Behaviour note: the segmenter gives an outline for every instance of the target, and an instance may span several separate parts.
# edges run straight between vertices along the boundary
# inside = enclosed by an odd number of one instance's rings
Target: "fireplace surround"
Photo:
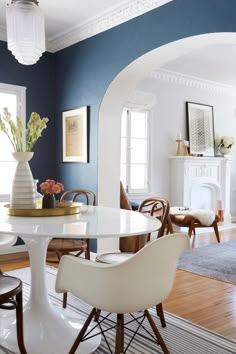
[[[170,202],[172,206],[183,206],[192,209],[211,209],[216,211],[217,207],[217,200],[221,200],[223,205],[224,217],[225,222],[231,222],[230,205],[230,177],[231,157],[203,157],[181,156],[173,156],[169,158],[170,168]]]

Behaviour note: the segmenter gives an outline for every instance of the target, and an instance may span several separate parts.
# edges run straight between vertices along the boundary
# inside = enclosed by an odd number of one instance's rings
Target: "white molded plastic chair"
[[[9,248],[14,245],[17,239],[17,236],[8,234],[0,234],[0,250],[3,250]]]
[[[97,313],[96,309],[117,314],[116,345],[115,354],[123,352],[124,313],[129,313],[143,311],[153,330],[162,349],[165,354],[169,352],[154,322],[147,309],[163,302],[167,297],[172,289],[176,268],[177,259],[182,251],[189,248],[189,237],[185,234],[171,234],[151,242],[127,260],[116,264],[107,264],[92,262],[71,256],[64,256],[61,258],[56,281],[56,291],[60,293],[66,292],[70,292],[84,301],[93,306],[93,308],[72,347],[69,354],[74,354],[84,335],[88,326],[93,318]]]
[[[157,237],[161,237],[165,235],[165,231],[173,233],[172,226],[169,217],[169,211],[170,207],[169,202],[167,199],[160,197],[151,197],[143,200],[139,207],[138,211],[145,214],[150,215],[154,217],[159,219],[162,223],[160,228],[157,233]],[[129,252],[108,252],[106,253],[101,253],[96,256],[96,261],[101,263],[114,264],[128,259],[128,258],[133,256],[133,253]],[[156,305],[156,309],[157,315],[160,319],[162,327],[166,327],[166,323],[162,303]],[[136,251],[142,247],[138,246],[145,246],[141,244],[136,246]],[[151,234],[147,234],[147,241],[150,241]],[[138,235],[137,238],[137,243],[138,241]],[[120,242],[121,245],[121,239]]]

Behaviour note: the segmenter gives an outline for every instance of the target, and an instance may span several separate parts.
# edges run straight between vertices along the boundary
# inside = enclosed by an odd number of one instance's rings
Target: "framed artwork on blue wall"
[[[76,109],[65,111],[62,114],[62,129],[63,151],[63,162],[75,162],[88,163],[88,106],[84,106]]]
[[[205,156],[214,156],[214,122],[213,107],[209,105],[190,102],[186,102],[187,116],[187,124],[189,145],[190,155]]]

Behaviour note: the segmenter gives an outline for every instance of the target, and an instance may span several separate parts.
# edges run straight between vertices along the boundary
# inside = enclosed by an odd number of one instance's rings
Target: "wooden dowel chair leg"
[[[189,238],[190,236],[191,238],[193,231],[195,235],[195,232],[194,223],[195,222],[191,221],[188,232]]]
[[[161,303],[157,305],[156,304],[156,309],[157,315],[160,319],[160,320],[162,327],[166,327],[166,324],[164,315],[162,303]]]
[[[122,316],[121,319],[121,353],[125,352],[124,351],[124,314],[120,315]]]
[[[93,308],[85,322],[79,333],[79,334],[76,339],[69,352],[69,354],[74,354],[80,343],[86,331],[96,312],[96,310],[97,309]]]
[[[215,220],[213,224],[213,225],[215,233],[218,243],[220,243],[220,238],[218,228],[217,222]]]
[[[98,322],[101,311],[100,309],[96,309],[96,312],[94,317],[94,321],[97,322]]]
[[[115,353],[115,354],[119,354],[123,352],[122,345],[123,338],[122,337],[123,325],[122,314],[117,314],[117,319],[116,336]]]
[[[63,293],[63,308],[66,308],[67,304],[67,299],[68,293],[66,292],[67,293]]]
[[[149,322],[151,327],[159,342],[164,354],[170,354],[170,353],[164,341],[155,324],[151,316],[148,311],[149,310],[145,310],[144,312]]]

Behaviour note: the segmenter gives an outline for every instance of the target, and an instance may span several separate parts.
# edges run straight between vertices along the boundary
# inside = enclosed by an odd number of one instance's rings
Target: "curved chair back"
[[[171,291],[175,274],[177,259],[182,251],[189,248],[189,237],[185,234],[172,234],[158,239],[148,244],[138,252],[127,260],[118,264],[110,265],[101,263],[89,262],[85,260],[69,256],[62,257],[59,267],[56,283],[56,292],[62,292],[69,291],[94,307],[105,311],[119,313],[129,313],[144,310],[163,302]]]
[[[157,237],[160,237],[164,235],[166,226],[169,224],[169,217],[170,205],[168,200],[164,198],[156,197],[151,197],[146,199],[140,204],[139,208],[139,212],[146,213],[147,213],[157,218],[161,221],[162,225],[160,229],[158,230]],[[150,236],[149,235],[149,239],[148,242],[150,240]]]
[[[69,196],[71,201],[75,201],[77,198],[77,197],[81,196],[85,198],[85,204],[88,205],[90,204],[91,205],[95,206],[96,204],[96,197],[95,193],[89,190],[79,189],[72,189],[74,190],[69,190],[63,193],[63,194],[60,199],[61,201],[67,199],[68,195]]]

